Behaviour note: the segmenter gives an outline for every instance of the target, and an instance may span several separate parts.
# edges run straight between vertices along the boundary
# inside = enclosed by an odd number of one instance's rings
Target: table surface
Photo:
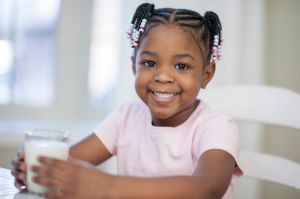
[[[42,199],[42,197],[26,192],[21,192],[17,189],[15,188],[14,183],[14,178],[11,174],[11,172],[9,169],[1,168],[0,166],[0,198],[3,199]]]

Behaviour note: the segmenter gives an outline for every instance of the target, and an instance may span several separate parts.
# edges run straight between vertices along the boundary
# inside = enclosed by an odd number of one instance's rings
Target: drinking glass
[[[27,170],[26,171],[26,183],[27,189],[31,192],[38,193],[36,194],[41,194],[49,190],[45,187],[35,183],[31,180],[34,174],[30,169],[32,165],[40,165],[37,159],[39,156],[43,156],[55,158],[63,160],[67,160],[69,153],[69,146],[67,142],[68,138],[68,133],[64,131],[51,130],[45,129],[34,129],[30,130],[25,130],[25,142],[24,146],[25,152],[25,161]]]

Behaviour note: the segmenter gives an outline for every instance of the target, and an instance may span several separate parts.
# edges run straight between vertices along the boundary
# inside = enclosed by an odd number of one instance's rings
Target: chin
[[[171,112],[161,111],[162,110],[158,111],[152,110],[151,109],[152,117],[154,117],[158,119],[167,119],[173,116],[175,114],[169,113]]]

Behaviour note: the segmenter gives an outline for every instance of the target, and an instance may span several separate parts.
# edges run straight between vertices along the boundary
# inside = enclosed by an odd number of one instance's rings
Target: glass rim
[[[25,139],[27,140],[32,139],[45,139],[52,140],[65,141],[68,139],[69,135],[70,134],[66,131],[50,129],[36,128],[32,128],[34,129],[28,129],[24,131],[25,135]]]

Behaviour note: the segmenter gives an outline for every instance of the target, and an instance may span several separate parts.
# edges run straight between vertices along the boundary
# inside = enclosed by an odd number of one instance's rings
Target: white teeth
[[[155,96],[159,97],[160,98],[165,99],[170,98],[176,95],[175,93],[166,93],[158,92],[154,92]]]

